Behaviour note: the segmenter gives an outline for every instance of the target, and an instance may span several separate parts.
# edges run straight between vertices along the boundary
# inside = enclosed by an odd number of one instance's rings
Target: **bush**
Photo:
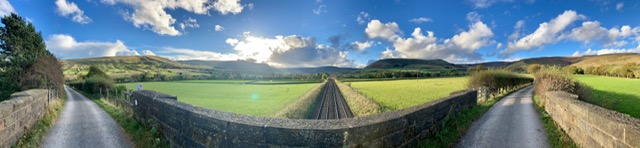
[[[546,99],[545,93],[551,91],[563,91],[578,95],[580,99],[584,100],[591,96],[590,91],[591,93],[591,88],[578,82],[574,80],[571,74],[568,74],[557,68],[551,68],[549,69],[545,69],[538,72],[534,75],[536,80],[535,91],[536,95],[540,97],[543,101]]]
[[[84,90],[90,93],[96,94],[102,92],[99,90],[103,90],[103,91],[107,89],[113,88],[114,84],[114,81],[110,79],[103,77],[97,76],[93,76],[95,77],[90,77],[84,80]]]
[[[525,84],[532,83],[533,79],[528,77],[522,76],[506,70],[497,70],[493,69],[491,70],[481,71],[471,74],[468,84],[468,88],[475,88],[486,87],[494,95],[499,93],[504,90],[509,90]]]

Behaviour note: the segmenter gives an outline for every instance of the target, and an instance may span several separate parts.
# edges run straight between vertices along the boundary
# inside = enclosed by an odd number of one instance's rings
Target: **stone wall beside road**
[[[10,99],[0,102],[0,147],[10,147],[17,142],[20,137],[27,131],[33,127],[35,123],[41,119],[44,115],[48,106],[49,91],[42,89],[34,89],[12,94]]]
[[[272,146],[281,147],[379,147],[416,147],[420,140],[432,137],[440,130],[446,116],[454,114],[476,105],[477,97],[477,92],[470,90],[457,92],[447,97],[405,109],[362,117],[332,120],[316,120],[257,117],[207,109],[183,103],[176,100],[171,96],[147,90],[134,91],[131,99],[132,103],[132,108],[137,119],[157,126],[165,139],[169,141],[172,147],[268,147]]]
[[[640,120],[632,117],[578,100],[578,96],[565,92],[555,91],[545,93],[548,99],[545,104],[545,111],[550,114],[553,119],[575,142],[583,147],[634,147],[640,148]]]

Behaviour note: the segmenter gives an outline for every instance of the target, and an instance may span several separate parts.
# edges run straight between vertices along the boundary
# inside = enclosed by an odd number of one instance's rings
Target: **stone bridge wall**
[[[477,97],[477,91],[470,90],[455,92],[451,96],[401,110],[356,118],[333,120],[315,120],[256,117],[202,108],[180,102],[171,96],[147,90],[142,90],[132,93],[132,108],[138,120],[157,125],[163,136],[168,140],[172,147],[268,147],[272,146],[283,147],[362,147],[415,147],[421,139],[432,137],[439,129],[447,116],[476,105]]]
[[[545,104],[545,111],[550,114],[553,119],[575,142],[583,147],[633,147],[640,148],[640,120],[630,116],[613,111],[578,100],[578,96],[566,92],[554,91],[545,94],[548,98]]]
[[[39,121],[43,117],[48,107],[49,91],[42,89],[32,89],[34,90],[29,90],[12,94],[9,100],[7,100],[0,102],[0,147],[10,147],[17,142],[19,138],[25,134],[27,130],[32,128],[38,120]]]

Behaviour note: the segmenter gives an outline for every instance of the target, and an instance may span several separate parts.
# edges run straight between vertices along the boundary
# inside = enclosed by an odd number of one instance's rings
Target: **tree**
[[[328,78],[327,79],[327,74],[322,74],[322,78],[323,80],[327,80]]]
[[[88,78],[96,76],[107,78],[109,78],[109,77],[106,73],[96,66],[92,65],[89,67],[89,71],[85,77]]]
[[[487,70],[487,68],[486,68],[482,65],[477,65],[473,67],[469,67],[467,70],[468,73],[471,74],[475,73],[476,72]]]
[[[44,62],[53,62],[54,64],[58,62],[46,48],[44,41],[40,32],[37,32],[32,23],[25,22],[24,19],[16,14],[12,13],[13,14],[3,17],[1,21],[5,26],[0,27],[0,67],[2,67],[2,72],[0,72],[0,100],[8,98],[10,94],[22,90],[36,88],[44,88],[59,87],[55,89],[61,90],[62,84],[51,85],[45,84],[50,82],[57,83],[61,83],[58,76],[51,77],[48,75],[55,73],[55,74],[62,73],[62,70],[55,66],[50,67],[46,66],[34,66],[37,60],[41,60]],[[53,68],[47,70],[42,68]],[[40,63],[45,65],[48,63]]]
[[[527,73],[531,73],[532,74],[537,72],[542,68],[541,65],[537,64],[532,64],[528,66],[527,69]]]

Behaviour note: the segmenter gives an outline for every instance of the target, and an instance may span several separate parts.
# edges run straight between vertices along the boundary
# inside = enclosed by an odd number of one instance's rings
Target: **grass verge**
[[[460,139],[466,132],[473,122],[479,118],[493,106],[493,105],[504,97],[520,89],[515,89],[513,91],[499,95],[482,103],[451,116],[446,116],[441,127],[439,132],[433,137],[420,142],[418,147],[453,147]]]
[[[538,96],[534,96],[535,107],[538,112],[540,116],[541,121],[545,130],[547,134],[547,138],[549,145],[553,148],[576,148],[578,147],[572,139],[557,125],[550,115],[546,112],[541,104],[541,103]]]
[[[137,121],[134,117],[132,113],[126,111],[122,108],[111,105],[108,101],[102,99],[97,95],[93,95],[85,93],[86,92],[79,91],[85,96],[89,97],[92,100],[107,112],[127,133],[129,137],[134,143],[136,147],[144,148],[148,148],[169,147],[168,143],[160,139],[161,136],[158,130],[157,126],[152,125],[151,127],[143,125],[142,122]]]
[[[319,96],[320,98],[320,93],[325,85],[326,83],[327,82],[319,84],[308,92],[295,102],[287,106],[282,110],[276,113],[274,117],[280,118],[301,119],[303,119],[313,112],[314,105],[315,99],[316,101]]]
[[[41,120],[36,122],[33,128],[31,129],[19,139],[17,143],[12,147],[39,147],[49,129],[53,126],[62,110],[64,104],[64,100],[58,99],[59,100],[54,100],[49,104],[51,105],[45,113],[45,114]]]
[[[343,95],[349,106],[352,111],[356,117],[359,117],[368,115],[377,114],[391,109],[385,109],[382,105],[368,98],[360,93],[356,90],[347,85],[346,85],[339,81],[335,81],[339,89]]]

